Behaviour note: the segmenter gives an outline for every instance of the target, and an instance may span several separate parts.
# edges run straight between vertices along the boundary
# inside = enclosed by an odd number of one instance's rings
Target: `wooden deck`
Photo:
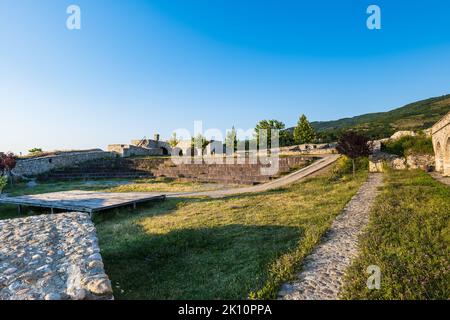
[[[159,193],[119,193],[97,192],[73,190],[69,191],[30,195],[14,197],[8,197],[0,198],[0,203],[17,205],[21,211],[22,206],[50,208],[52,213],[54,209],[66,210],[67,211],[87,212],[92,215],[95,212],[124,206],[131,205],[135,208],[137,203],[147,202],[155,200],[164,200],[166,195]]]

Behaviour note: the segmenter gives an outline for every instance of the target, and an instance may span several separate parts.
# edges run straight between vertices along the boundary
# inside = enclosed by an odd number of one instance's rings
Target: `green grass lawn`
[[[434,180],[426,173],[419,171],[397,171],[387,173],[385,190],[379,197],[377,203],[372,212],[371,221],[360,242],[360,255],[348,272],[343,297],[349,299],[450,299],[450,251],[450,188]],[[369,265],[379,266],[381,270],[381,290],[368,290],[366,284],[368,276],[365,271]]]
[[[346,177],[338,181],[331,181],[328,176],[315,178],[286,188],[260,194],[235,196],[223,199],[171,199],[139,209],[137,213],[123,209],[107,215],[99,215],[95,220],[106,271],[113,283],[115,297],[119,299],[225,299],[274,298],[281,283],[291,278],[304,257],[315,245],[345,205],[357,191],[367,175],[361,172],[354,181]]]

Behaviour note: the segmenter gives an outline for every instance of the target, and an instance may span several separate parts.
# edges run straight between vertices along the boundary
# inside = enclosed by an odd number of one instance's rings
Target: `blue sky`
[[[305,113],[310,120],[329,120],[371,112],[386,111],[417,100],[449,93],[450,73],[450,2],[446,0],[413,1],[343,0],[339,1],[209,0],[94,0],[0,0],[0,151],[25,152],[32,147],[40,147],[48,150],[97,147],[104,148],[111,143],[126,143],[131,139],[161,133],[165,139],[176,128],[193,129],[193,122],[201,119],[205,128],[227,129],[235,126],[244,129],[252,128],[260,119],[275,118],[292,127],[300,114]],[[380,5],[382,12],[382,30],[373,31],[366,29],[366,9],[371,4]],[[66,27],[66,8],[71,4],[80,5],[82,29],[70,31]]]

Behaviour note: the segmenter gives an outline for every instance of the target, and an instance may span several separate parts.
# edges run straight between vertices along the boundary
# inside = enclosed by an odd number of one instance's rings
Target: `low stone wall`
[[[426,171],[432,171],[434,167],[434,156],[430,155],[410,155],[406,158],[400,156],[379,152],[369,157],[369,172],[382,172],[385,170],[385,166],[395,170],[420,169]]]
[[[0,300],[94,300],[113,299],[110,281],[105,273],[94,226],[87,213],[65,213],[63,214],[34,216],[25,218],[6,220],[0,221]]]
[[[110,152],[100,151],[91,151],[89,152],[85,152],[65,153],[51,156],[39,157],[41,158],[23,159],[18,161],[16,166],[12,173],[16,176],[21,177],[30,177],[39,175],[55,169],[69,167],[80,163],[100,159],[110,159],[116,157],[116,155]]]

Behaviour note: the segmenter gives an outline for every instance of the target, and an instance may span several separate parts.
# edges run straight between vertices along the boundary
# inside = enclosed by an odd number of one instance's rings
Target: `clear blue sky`
[[[104,147],[111,143],[126,143],[131,139],[161,133],[165,139],[176,128],[192,129],[194,120],[202,120],[206,128],[228,129],[233,125],[245,129],[253,127],[258,120],[272,117],[293,126],[299,115],[305,113],[310,120],[327,120],[392,109],[413,101],[450,92],[450,2],[446,0],[411,1],[345,0],[338,1],[222,0],[70,0],[0,0],[0,151],[24,152],[30,148],[59,149]],[[373,3],[382,8],[382,30],[372,32],[366,28],[366,8]],[[71,3],[81,6],[82,30],[70,31],[66,28],[66,9]]]

